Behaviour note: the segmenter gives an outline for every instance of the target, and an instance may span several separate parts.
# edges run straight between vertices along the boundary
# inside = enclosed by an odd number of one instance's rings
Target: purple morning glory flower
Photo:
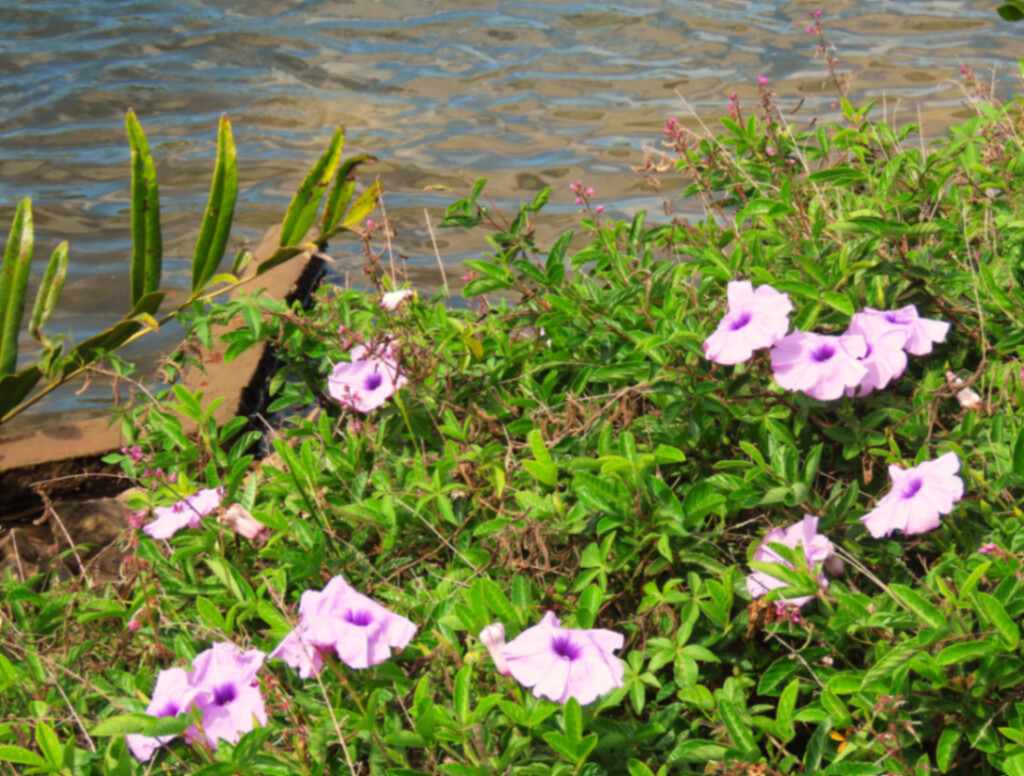
[[[366,596],[357,592],[340,576],[335,576],[322,591],[305,591],[300,600],[300,623],[275,649],[269,657],[282,659],[306,678],[319,672],[324,655],[333,653],[350,668],[361,669],[384,662],[391,657],[391,650],[405,648],[415,635],[417,628],[410,620],[387,609]]]
[[[948,322],[931,319],[920,318],[915,305],[909,305],[899,309],[888,311],[867,308],[862,312],[868,316],[879,318],[891,325],[899,327],[907,332],[907,338],[905,350],[912,355],[926,355],[932,352],[934,342],[940,342],[945,340],[950,326]]]
[[[613,688],[623,686],[624,663],[612,653],[622,648],[625,639],[622,635],[606,629],[564,629],[553,612],[548,611],[538,625],[526,629],[502,648],[501,653],[512,676],[522,685],[532,689],[535,697],[543,696],[562,704],[573,697],[582,705],[588,704]]]
[[[144,527],[143,531],[155,539],[167,539],[183,528],[201,528],[201,518],[216,510],[220,506],[224,493],[223,488],[205,488],[169,507],[156,507],[153,511],[156,519]]]
[[[146,714],[159,718],[176,716],[189,710],[195,691],[190,682],[190,674],[181,668],[170,668],[159,672],[150,702],[146,709]],[[134,757],[143,762],[148,762],[159,747],[171,741],[176,736],[164,736],[154,737],[137,734],[127,734],[125,740]]]
[[[858,386],[867,375],[868,371],[858,360],[866,354],[866,343],[863,336],[855,334],[828,336],[807,332],[796,331],[780,339],[771,350],[771,363],[775,379],[786,390],[801,391],[817,399],[825,401],[839,399],[846,389]]]
[[[873,537],[878,538],[891,535],[892,531],[899,530],[906,534],[920,534],[936,528],[939,524],[941,515],[951,513],[954,505],[964,495],[964,483],[957,473],[960,467],[959,459],[953,451],[934,460],[925,462],[906,470],[894,465],[888,467],[893,488],[880,500],[872,511],[859,519],[865,524]]]
[[[393,352],[389,346],[380,356],[371,353],[361,344],[351,351],[351,362],[335,364],[332,374],[328,379],[328,393],[344,406],[353,408],[360,412],[367,413],[382,406],[392,395],[408,381],[401,373]]]
[[[907,367],[907,357],[904,349],[908,334],[906,327],[893,324],[878,316],[866,315],[864,312],[853,314],[847,334],[857,334],[864,337],[866,344],[866,353],[860,362],[868,372],[857,386],[846,388],[846,396],[864,396],[873,390],[885,388],[890,381],[899,377]]]
[[[236,744],[242,735],[252,730],[256,722],[265,726],[267,718],[262,694],[256,676],[266,656],[261,650],[243,651],[231,643],[218,643],[194,658],[191,683],[195,690],[194,702],[203,714],[202,725],[206,743],[215,751],[218,747],[218,739]],[[194,740],[199,738],[199,731],[194,725],[185,734]]]
[[[817,532],[818,517],[805,514],[803,520],[784,529],[774,528],[767,533],[753,556],[753,561],[764,562],[775,562],[795,570],[795,566],[770,547],[771,543],[782,544],[792,548],[802,548],[809,566],[813,569],[817,563],[825,564],[832,556],[834,549],[830,540],[825,536]],[[773,589],[787,586],[787,583],[763,571],[754,571],[746,577],[747,590],[754,599],[763,596]],[[783,601],[797,607],[801,607],[813,598],[813,596],[801,596]],[[825,586],[829,584],[823,570],[819,573],[818,582]]]
[[[788,316],[792,309],[792,305],[787,294],[782,293],[767,285],[760,286],[755,291],[750,281],[731,281],[727,287],[728,309],[715,331],[705,341],[702,347],[708,359],[718,364],[731,365],[745,362],[751,358],[755,350],[769,347],[785,335],[789,327]]]

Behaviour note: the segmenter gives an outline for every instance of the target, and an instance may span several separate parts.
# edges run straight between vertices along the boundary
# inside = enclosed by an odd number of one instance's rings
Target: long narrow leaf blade
[[[12,375],[16,367],[19,331],[25,310],[28,279],[34,240],[32,213],[30,200],[26,198],[19,203],[8,239],[0,272],[0,379]]]
[[[147,294],[154,292],[159,287],[162,262],[162,238],[160,226],[158,189],[155,167],[145,135],[133,111],[129,109],[126,119],[126,125],[131,151],[131,229],[133,244],[133,251],[130,269],[131,301],[134,306]]]
[[[338,167],[344,142],[344,128],[339,126],[335,133],[327,150],[310,171],[294,196],[286,213],[281,232],[280,247],[288,247],[303,239],[313,222],[327,188]]]
[[[39,381],[43,375],[38,365],[34,364],[16,373],[8,375],[0,379],[0,424],[12,417],[11,411],[17,407]]]
[[[37,293],[30,319],[29,332],[34,339],[45,345],[46,341],[41,330],[54,310],[62,290],[66,278],[68,266],[68,242],[61,242],[52,254],[40,286]]]
[[[341,224],[335,226],[321,235],[321,240],[326,240],[343,231],[350,231],[372,213],[377,206],[383,191],[382,184],[378,181],[360,195],[352,205],[351,209],[345,217]]]
[[[134,335],[144,327],[137,318],[145,321],[147,316],[153,316],[157,311],[165,295],[165,292],[153,292],[145,296],[135,305],[130,313],[111,327],[89,338],[78,345],[71,353],[65,371],[65,375],[83,365],[90,364],[107,353],[113,352],[122,346]]]
[[[339,168],[337,176],[326,203],[322,222],[322,231],[326,233],[335,227],[347,210],[355,188],[355,178],[354,173],[357,166],[364,163],[372,163],[377,161],[376,157],[369,155],[359,155],[344,161]]]
[[[194,295],[203,288],[215,273],[222,259],[230,231],[238,190],[237,154],[228,117],[223,114],[218,133],[218,151],[208,204],[203,218],[203,222],[193,256],[191,290]]]

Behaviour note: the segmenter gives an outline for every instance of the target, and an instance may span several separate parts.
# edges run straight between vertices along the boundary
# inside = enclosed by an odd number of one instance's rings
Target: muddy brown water
[[[61,240],[71,241],[71,274],[49,331],[83,338],[109,325],[127,305],[129,155],[123,130],[124,110],[133,106],[149,135],[161,188],[165,246],[165,287],[181,292],[188,282],[190,253],[206,199],[220,113],[230,114],[239,151],[240,193],[231,252],[258,239],[281,216],[294,189],[340,122],[348,128],[348,152],[374,153],[381,161],[363,174],[381,176],[410,281],[429,293],[441,282],[423,211],[436,220],[453,196],[432,186],[464,187],[481,176],[496,204],[510,209],[548,184],[556,191],[540,225],[541,239],[574,225],[577,210],[567,184],[582,178],[612,216],[629,216],[642,208],[661,218],[662,200],[675,194],[671,183],[658,195],[645,190],[630,167],[641,162],[644,148],[658,145],[666,118],[676,116],[694,128],[698,117],[712,125],[724,113],[731,91],[750,104],[762,73],[785,106],[805,100],[799,117],[833,116],[836,108],[814,37],[806,32],[810,13],[819,7],[855,103],[877,96],[899,123],[923,117],[932,136],[967,115],[958,68],[965,62],[1006,97],[1015,87],[1024,26],[1002,22],[988,0],[787,2],[732,1],[549,2],[349,0],[177,0],[14,0],[0,4],[0,223],[5,234],[18,199],[31,196],[37,220],[36,283],[51,249]],[[56,394],[16,424],[22,428],[104,409],[110,390],[95,386]],[[459,263],[482,249],[482,237],[441,230],[437,239],[453,286],[458,287]],[[140,342],[129,354],[147,365],[176,342],[181,332],[168,327]],[[335,280],[360,282],[358,251],[339,242]],[[31,342],[23,343],[23,358],[31,358]]]

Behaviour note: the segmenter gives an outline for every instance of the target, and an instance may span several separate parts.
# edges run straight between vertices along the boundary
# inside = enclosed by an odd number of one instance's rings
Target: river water
[[[340,122],[347,128],[347,153],[373,153],[381,161],[361,174],[381,177],[411,282],[428,293],[438,287],[440,277],[423,210],[436,222],[453,195],[431,188],[441,184],[461,191],[477,177],[489,177],[487,191],[498,205],[512,207],[548,184],[556,191],[541,227],[546,235],[573,225],[577,211],[567,184],[582,178],[611,215],[625,216],[645,207],[654,219],[677,188],[648,192],[630,166],[641,164],[645,147],[657,147],[666,118],[677,116],[691,128],[724,115],[731,91],[750,104],[762,73],[786,107],[804,100],[797,117],[835,116],[835,95],[807,24],[818,7],[854,103],[878,97],[899,123],[923,118],[930,136],[969,115],[959,70],[966,63],[1005,97],[1015,88],[1024,27],[999,20],[991,0],[834,0],[830,3],[680,0],[608,3],[477,0],[234,0],[2,0],[0,9],[0,229],[6,234],[18,199],[32,197],[37,235],[35,285],[52,248],[63,239],[71,243],[71,269],[59,308],[48,326],[53,334],[72,331],[78,340],[105,328],[127,308],[129,153],[124,132],[124,110],[133,107],[145,128],[156,161],[163,216],[166,288],[186,289],[193,243],[207,196],[220,113],[230,114],[239,155],[240,191],[230,255],[241,245],[255,245],[267,228],[279,221],[295,188]],[[69,390],[42,403],[29,424],[92,411],[109,400],[109,389],[93,386],[76,395]],[[456,288],[459,262],[484,249],[482,238],[447,230],[437,233],[438,246]],[[174,345],[181,331],[168,328],[143,340],[132,354],[146,364]],[[358,251],[339,242],[335,280],[360,282]]]

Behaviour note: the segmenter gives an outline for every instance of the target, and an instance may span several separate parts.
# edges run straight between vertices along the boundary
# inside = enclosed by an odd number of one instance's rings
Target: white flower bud
[[[509,676],[510,672],[506,661],[502,653],[505,643],[505,633],[503,625],[499,622],[486,626],[481,632],[478,637],[481,642],[487,649],[499,673],[504,676]]]

